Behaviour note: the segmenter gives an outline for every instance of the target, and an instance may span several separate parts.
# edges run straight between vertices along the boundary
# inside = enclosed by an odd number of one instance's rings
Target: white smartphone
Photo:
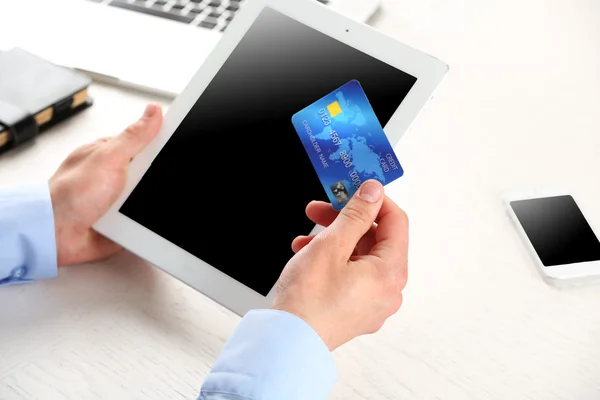
[[[507,211],[533,259],[537,268],[548,283],[574,282],[583,279],[600,278],[600,241],[592,225],[587,219],[572,195],[565,191],[537,191],[522,193],[513,193],[505,195],[504,199]]]

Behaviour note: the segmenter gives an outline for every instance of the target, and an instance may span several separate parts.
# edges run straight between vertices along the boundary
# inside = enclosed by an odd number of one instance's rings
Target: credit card
[[[294,115],[292,122],[324,188],[335,210],[341,210],[355,193],[364,181],[374,178],[384,185],[388,184],[401,177],[404,171],[360,83],[356,80],[352,80]]]

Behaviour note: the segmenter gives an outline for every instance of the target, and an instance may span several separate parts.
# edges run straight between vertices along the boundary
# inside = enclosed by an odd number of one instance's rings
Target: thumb
[[[334,222],[327,229],[338,238],[342,240],[341,246],[349,257],[353,252],[360,239],[366,234],[373,225],[378,215],[382,205],[384,196],[383,195],[384,191],[381,183],[375,180],[369,180],[364,182],[356,193],[341,211]]]
[[[113,145],[117,147],[118,151],[123,152],[130,160],[141,152],[146,146],[150,142],[156,137],[162,123],[162,110],[160,106],[156,104],[148,104],[143,115],[138,121],[131,125],[111,141]]]

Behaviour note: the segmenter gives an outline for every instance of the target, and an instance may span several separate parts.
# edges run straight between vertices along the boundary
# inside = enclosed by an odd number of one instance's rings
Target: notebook
[[[76,71],[53,64],[23,49],[14,48],[4,52],[0,52],[0,153],[33,139],[40,133],[59,122],[92,105],[92,100],[88,95],[88,88],[92,80],[86,75]]]

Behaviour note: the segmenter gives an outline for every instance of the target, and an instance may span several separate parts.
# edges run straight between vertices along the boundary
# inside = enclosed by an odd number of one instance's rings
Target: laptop
[[[229,24],[249,0],[21,0],[17,1],[0,1],[0,14],[3,18],[0,24],[0,51],[21,47],[56,64],[73,68],[86,72],[96,80],[116,84],[171,97],[175,96],[182,91],[227,29]],[[314,0],[360,22],[366,22],[380,7],[380,0]]]

